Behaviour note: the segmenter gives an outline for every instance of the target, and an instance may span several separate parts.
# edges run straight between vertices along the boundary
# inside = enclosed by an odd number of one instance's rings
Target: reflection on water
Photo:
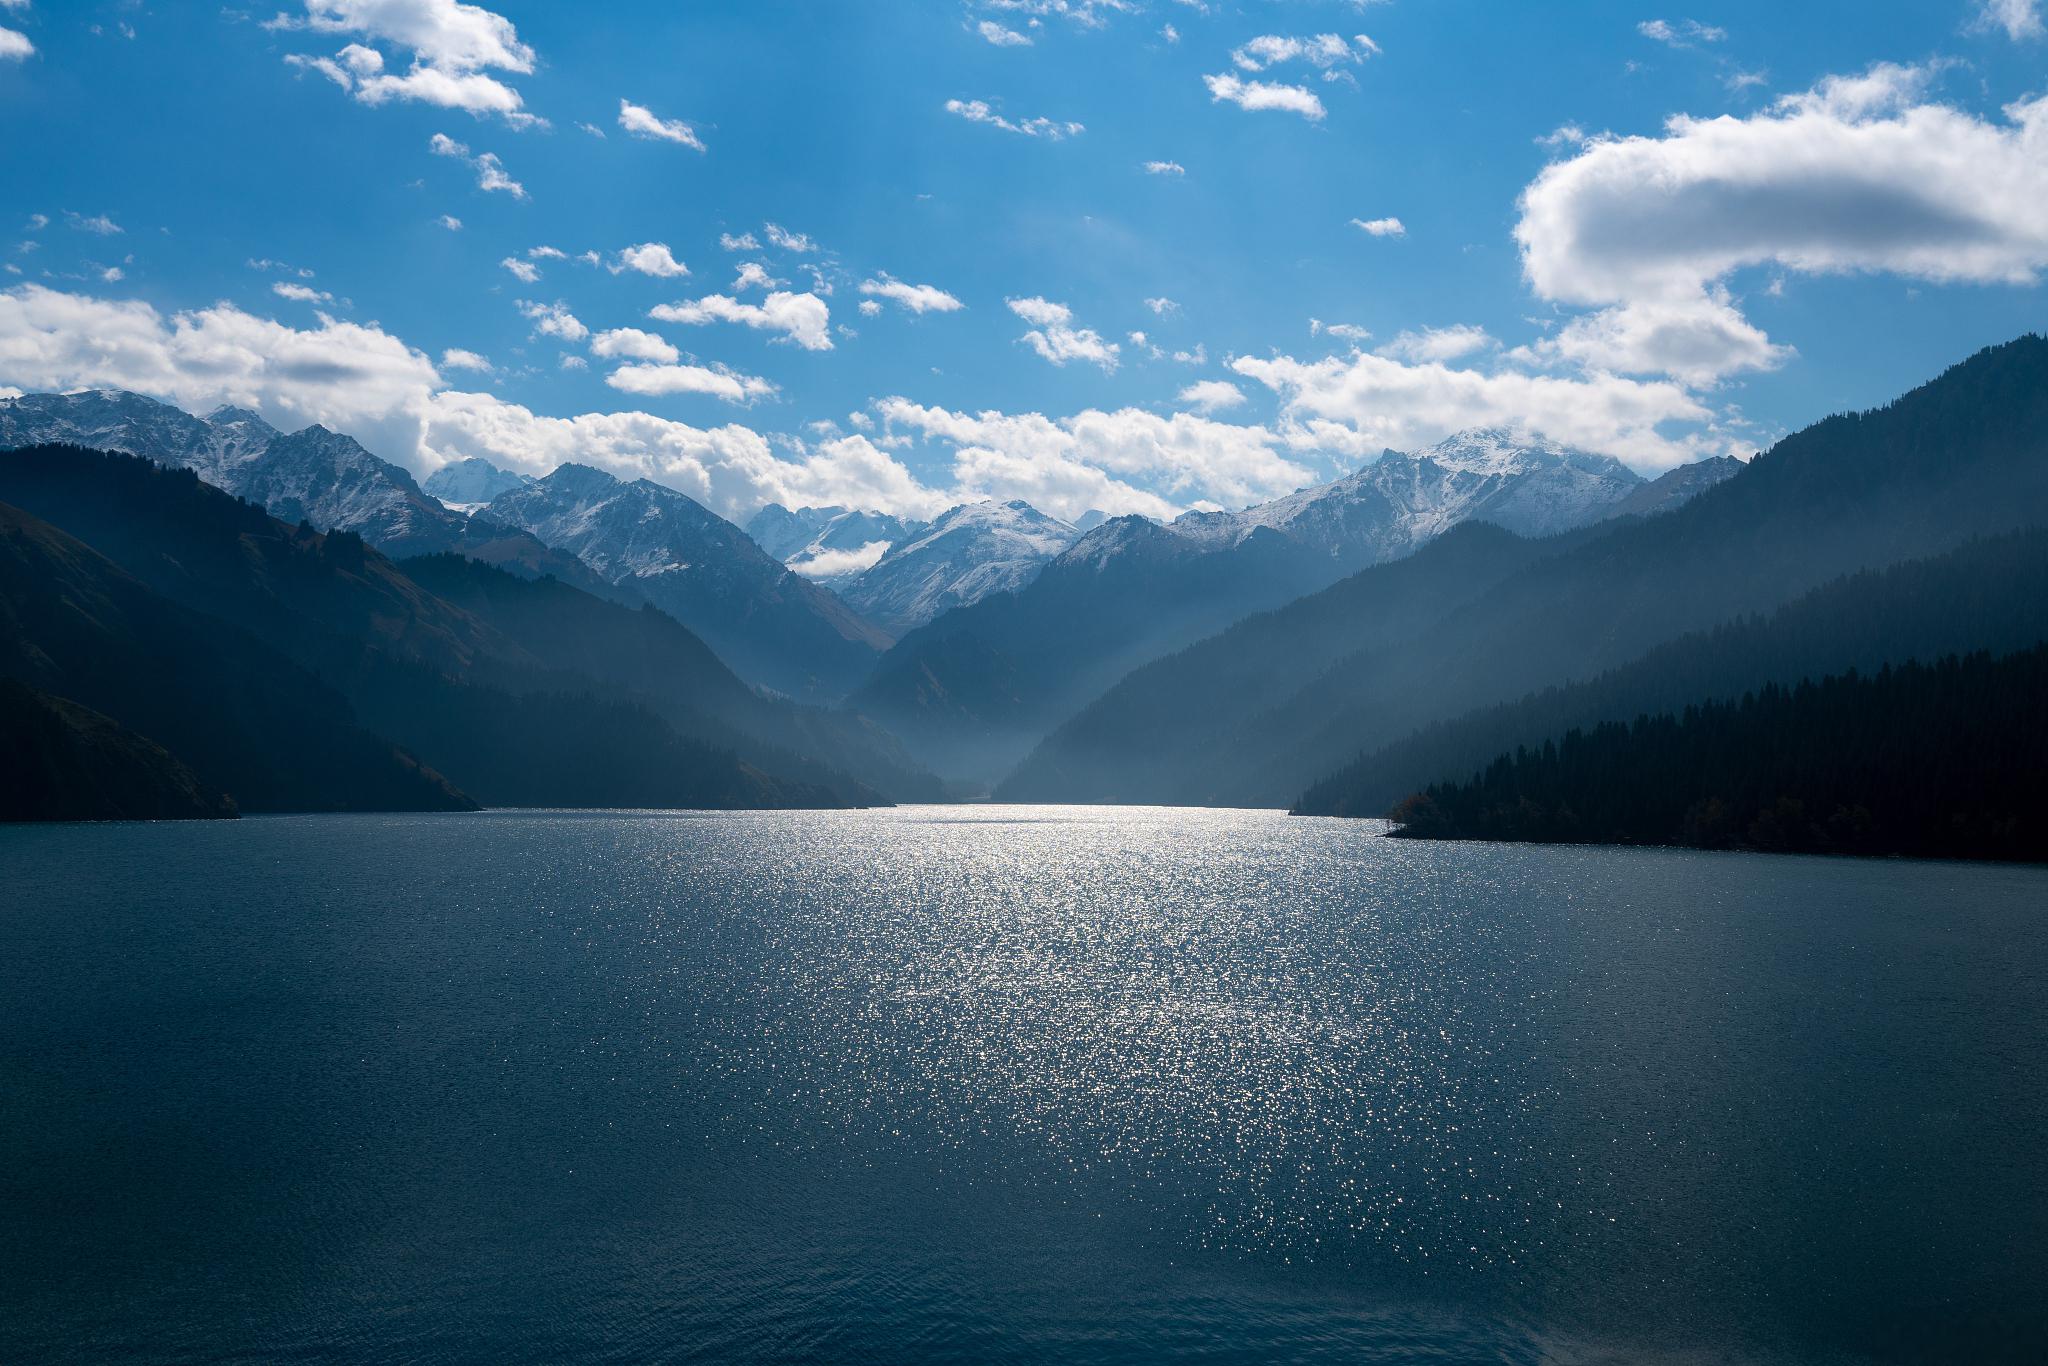
[[[0,946],[0,1360],[280,1360],[349,1354],[418,1360],[1801,1361],[2035,1359],[2048,1327],[2048,1215],[2036,1147],[2048,1106],[2048,870],[1396,842],[1359,825],[1236,811],[931,807],[876,813],[287,818],[215,826],[0,829],[8,902]]]

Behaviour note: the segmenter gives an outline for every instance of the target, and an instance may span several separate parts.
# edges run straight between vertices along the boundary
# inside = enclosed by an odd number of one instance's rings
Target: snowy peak
[[[501,494],[531,482],[529,477],[504,470],[483,457],[472,457],[443,467],[428,478],[422,486],[425,492],[448,505],[466,509],[486,503]]]
[[[839,590],[849,603],[888,629],[899,634],[927,622],[946,611],[1025,586],[1048,563],[1072,544],[1078,533],[1072,525],[1046,515],[1020,499],[1007,502],[987,501],[953,507],[875,560],[870,567],[839,583]]]

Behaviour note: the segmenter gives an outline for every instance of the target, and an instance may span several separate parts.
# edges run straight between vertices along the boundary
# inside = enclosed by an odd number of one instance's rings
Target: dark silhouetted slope
[[[163,820],[231,818],[237,814],[233,802],[220,793],[208,791],[190,769],[158,745],[100,713],[9,679],[0,678],[0,791],[0,821]]]

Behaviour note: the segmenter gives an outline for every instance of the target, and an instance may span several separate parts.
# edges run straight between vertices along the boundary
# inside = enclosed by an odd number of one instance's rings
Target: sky
[[[252,406],[286,429],[323,421],[420,475],[472,455],[536,475],[568,459],[672,485],[736,520],[771,502],[931,515],[960,500],[1021,497],[1058,516],[1244,506],[1473,427],[1505,427],[1621,458],[1646,476],[1705,455],[1747,455],[1827,413],[1883,403],[1983,346],[2043,328],[2048,241],[2048,42],[2040,0],[1539,5],[1486,0],[495,0],[278,0],[256,7],[156,0],[0,0],[0,388],[128,387],[203,413],[221,402]]]

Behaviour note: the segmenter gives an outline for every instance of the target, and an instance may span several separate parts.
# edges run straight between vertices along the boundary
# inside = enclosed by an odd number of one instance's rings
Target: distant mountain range
[[[1355,756],[1364,763],[1344,784],[1367,795],[1376,787],[1371,756],[1421,728],[1626,666],[1670,640],[1772,610],[1836,577],[1950,551],[1974,538],[2048,524],[2048,341],[2030,337],[1986,351],[1882,409],[1828,419],[1786,439],[1707,491],[1656,517],[1618,519],[1513,552],[1523,562],[1486,572],[1477,548],[1447,537],[1410,561],[1368,571],[1128,675],[1057,730],[998,791],[1017,800],[1123,800],[1262,805],[1284,803]],[[1456,555],[1469,592],[1444,594],[1421,613],[1404,604],[1425,561]]]
[[[1675,505],[1740,468],[1734,461],[1709,465],[1694,476],[1648,483],[1613,459],[1489,430],[1462,433],[1414,455],[1389,451],[1351,476],[1240,512],[1188,513],[1167,525],[1136,517],[1115,518],[1080,537],[1026,584],[947,613],[898,641],[851,703],[897,733],[925,763],[970,786],[994,784],[1051,730],[1130,671],[1242,619],[1310,593],[1363,568],[1408,554],[1463,522],[1488,521],[1528,535],[1552,534],[1600,522],[1631,497]]]

